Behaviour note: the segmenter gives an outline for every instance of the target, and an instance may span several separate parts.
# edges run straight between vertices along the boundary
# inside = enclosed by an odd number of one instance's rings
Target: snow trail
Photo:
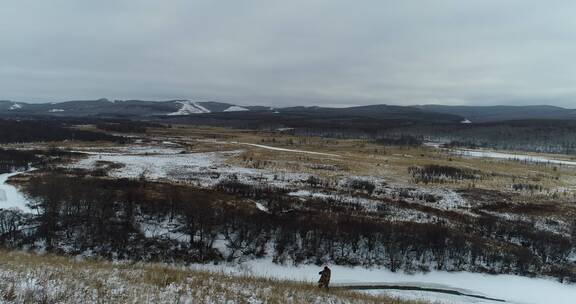
[[[7,183],[8,179],[15,176],[26,172],[15,172],[13,173],[0,174],[0,209],[19,209],[23,211],[29,213],[33,211],[27,205],[29,201],[27,199],[17,188]]]
[[[318,152],[302,150],[282,148],[271,146],[266,145],[249,143],[233,141],[205,140],[199,139],[196,141],[203,142],[208,142],[218,144],[227,144],[242,145],[255,147],[265,149],[277,151],[308,154],[316,155],[334,157],[342,157],[341,155],[329,153]]]
[[[296,153],[300,153],[317,155],[335,157],[341,157],[340,155],[328,153],[316,152],[310,151],[300,150],[281,148],[270,146],[265,145],[248,143],[236,142],[229,142],[231,143],[256,147],[265,149],[279,151]]]

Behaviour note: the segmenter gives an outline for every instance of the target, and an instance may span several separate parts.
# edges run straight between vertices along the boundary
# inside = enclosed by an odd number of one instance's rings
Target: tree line
[[[395,271],[463,270],[527,275],[546,274],[576,281],[575,273],[570,272],[568,257],[575,244],[573,240],[547,232],[536,230],[530,225],[519,222],[503,221],[489,214],[450,225],[441,222],[433,223],[399,222],[389,220],[386,202],[374,212],[367,213],[356,203],[337,204],[313,199],[305,202],[269,187],[240,186],[236,183],[224,183],[214,190],[202,190],[186,186],[121,179],[115,180],[85,177],[81,179],[56,171],[33,177],[27,185],[27,190],[33,202],[34,216],[26,216],[14,211],[3,211],[0,215],[0,243],[8,248],[41,247],[51,252],[78,254],[89,252],[105,258],[173,262],[213,262],[270,256],[276,263],[329,263],[343,265],[383,266]],[[153,237],[147,236],[141,227],[160,222],[173,223],[166,233]],[[255,202],[260,202],[268,208],[264,211],[255,207]],[[184,237],[176,238],[169,235],[179,235]]]

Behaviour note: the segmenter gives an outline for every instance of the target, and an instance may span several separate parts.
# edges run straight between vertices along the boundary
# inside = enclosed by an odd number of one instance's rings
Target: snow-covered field
[[[394,273],[384,269],[369,269],[357,267],[330,266],[332,270],[332,281],[335,286],[349,286],[369,284],[402,284],[408,286],[454,290],[469,294],[477,295],[504,300],[509,303],[522,304],[574,304],[576,297],[576,285],[562,284],[552,279],[538,278],[532,278],[510,275],[491,275],[461,272],[457,273],[439,272],[431,272],[427,274],[420,274],[410,275],[399,272]],[[306,265],[297,267],[276,265],[270,259],[249,261],[239,266],[195,266],[202,269],[206,268],[225,272],[253,274],[257,276],[313,282],[319,279],[318,273],[321,267]],[[371,294],[386,294],[396,296],[402,299],[411,300],[415,299],[436,300],[440,303],[470,303],[493,304],[498,302],[463,296],[450,295],[427,292],[388,290],[372,290]]]
[[[308,190],[305,186],[305,181],[311,175],[302,173],[278,172],[234,166],[226,163],[227,159],[241,154],[242,150],[218,152],[185,153],[180,149],[164,146],[154,147],[136,146],[107,151],[97,149],[80,151],[87,157],[67,166],[74,168],[91,169],[108,166],[112,163],[121,165],[110,167],[109,176],[117,178],[145,178],[153,180],[166,180],[191,183],[204,187],[212,187],[224,179],[234,178],[242,182],[251,183],[265,182],[269,185],[290,189],[290,196],[306,199],[314,198],[344,203],[357,203],[368,211],[376,211],[382,197],[396,195],[401,190],[410,195],[403,199],[408,203],[424,204],[442,210],[460,211],[466,214],[471,207],[470,203],[459,194],[449,189],[398,188],[400,185],[388,185],[381,179],[373,178],[369,180],[377,186],[375,192],[367,196],[355,196],[352,190],[345,195],[341,193],[347,181],[343,178],[343,183],[338,185],[338,191]],[[432,272],[427,274],[408,275],[403,273],[393,273],[388,270],[333,266],[332,281],[335,285],[350,286],[361,284],[403,284],[408,286],[437,288],[500,299],[519,304],[576,303],[576,285],[561,284],[551,279],[531,278],[509,275],[490,275],[471,273]],[[268,277],[312,282],[317,280],[319,267],[312,265],[296,267],[280,266],[267,259],[247,261],[239,265],[223,266],[193,266],[197,268]],[[496,303],[490,300],[420,291],[372,290],[368,293],[390,295],[409,300],[420,299],[442,303]],[[26,204],[27,200],[16,188],[6,183],[7,179],[19,173],[0,174],[0,208],[19,208],[25,211],[30,211]],[[176,233],[167,221],[150,222],[141,220],[140,228],[147,237],[166,237],[185,241],[188,236]],[[498,158],[567,165],[576,165],[576,162],[563,161],[531,156],[479,151],[468,151],[465,156]],[[389,220],[423,222],[434,222],[437,218],[420,211],[388,206],[390,213]],[[334,154],[277,148],[263,145],[232,142],[236,144],[291,153],[306,153],[330,157],[339,157]],[[438,201],[430,202],[417,198],[425,195],[439,197]],[[264,202],[255,202],[257,208],[264,212],[269,212]]]
[[[70,165],[70,168],[93,169],[108,163],[122,164],[122,168],[115,168],[110,171],[109,176],[119,178],[137,178],[144,177],[151,180],[168,180],[189,183],[204,187],[211,187],[223,180],[231,178],[247,183],[258,183],[264,181],[271,185],[282,187],[287,187],[294,183],[300,183],[308,178],[309,174],[301,173],[278,172],[240,167],[227,164],[225,159],[241,154],[243,150],[234,151],[189,153],[177,153],[171,152],[159,154],[147,153],[137,153],[133,154],[88,152],[88,157]]]
[[[98,163],[107,162],[117,163],[124,166],[118,169],[112,170],[111,175],[113,177],[137,178],[143,174],[150,179],[157,179],[168,178],[179,173],[188,172],[200,172],[211,167],[215,170],[217,166],[222,166],[223,160],[226,156],[232,156],[238,152],[210,152],[206,153],[174,154],[176,153],[165,154],[153,154],[149,155],[143,154],[124,154],[90,153],[90,156],[71,166],[78,168],[92,169],[98,166]]]

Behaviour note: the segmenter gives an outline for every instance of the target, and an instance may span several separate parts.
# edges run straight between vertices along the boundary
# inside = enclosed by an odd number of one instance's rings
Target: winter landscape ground
[[[48,255],[40,256],[17,252],[2,252],[0,270],[0,303],[227,303],[375,303],[398,304],[420,304],[416,301],[402,301],[383,296],[336,289],[329,292],[319,290],[313,285],[302,282],[284,281],[277,279],[270,279],[241,274],[233,275],[221,272],[213,272],[158,264],[111,263],[61,257]]]
[[[0,304],[144,303],[206,304],[358,304],[576,304],[576,62],[576,0],[497,0],[367,0],[214,1],[208,0],[56,0],[48,1],[0,1]]]
[[[112,131],[93,125],[74,125],[71,129],[110,136],[107,140],[80,140],[13,142],[2,144],[3,171],[0,180],[0,237],[3,247],[28,253],[5,253],[11,262],[2,266],[3,276],[13,284],[1,286],[6,303],[41,297],[78,297],[59,284],[71,284],[64,279],[46,290],[45,278],[34,277],[55,261],[109,260],[115,264],[100,263],[94,275],[132,281],[130,271],[110,265],[140,264],[138,271],[148,271],[146,263],[165,263],[166,267],[184,267],[190,276],[214,276],[214,280],[236,280],[238,276],[313,283],[322,264],[332,266],[334,287],[359,290],[324,294],[307,287],[295,294],[293,302],[378,303],[386,300],[371,298],[380,295],[405,300],[444,303],[572,303],[576,292],[575,251],[576,177],[574,158],[570,155],[464,149],[431,142],[421,145],[383,144],[374,140],[300,136],[284,131],[255,131],[181,125],[155,125],[134,131]],[[179,281],[141,294],[143,282],[135,282],[129,297],[175,302],[198,301],[206,290],[193,294]],[[234,299],[235,290],[223,289],[219,296],[240,303],[275,303],[274,296],[246,291]],[[108,300],[118,300],[118,286],[103,285]],[[13,269],[15,259],[31,259],[34,267]],[[85,282],[91,302],[99,289]],[[46,253],[64,255],[70,258],[35,256]],[[245,280],[239,278],[234,288],[244,289]],[[297,283],[281,282],[290,286],[302,286]]]

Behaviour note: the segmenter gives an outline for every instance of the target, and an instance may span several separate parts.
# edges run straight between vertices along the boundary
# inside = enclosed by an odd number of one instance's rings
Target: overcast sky
[[[240,104],[296,105],[425,104],[550,104],[576,108],[576,0],[543,1],[539,0],[366,0],[359,1],[321,0],[107,0],[89,1],[67,0],[2,0],[0,6],[0,99],[38,102],[97,98],[162,100],[180,98],[223,101]]]

